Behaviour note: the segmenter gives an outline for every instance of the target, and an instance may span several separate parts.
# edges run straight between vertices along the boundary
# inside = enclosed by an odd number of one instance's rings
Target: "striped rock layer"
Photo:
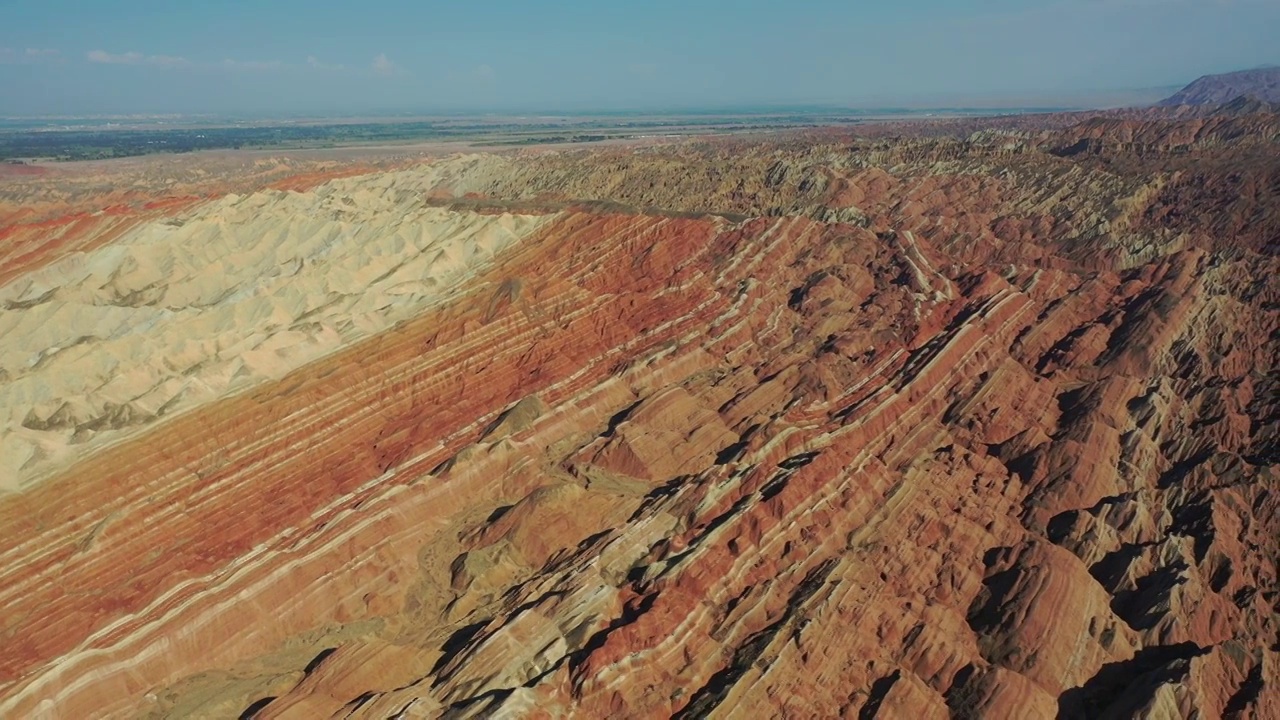
[[[816,166],[825,190],[802,187],[771,146],[733,154],[743,179],[766,189],[705,207],[666,207],[646,174],[667,168],[671,188],[715,167],[714,149],[461,159],[183,205],[129,227],[100,223],[101,238],[18,268],[0,289],[0,402],[6,495],[0,496],[0,717],[1177,717],[1280,716],[1277,593],[1276,262],[1266,247],[1184,232],[1176,243],[1146,212],[1176,178],[1105,170],[1053,154],[1053,137],[1035,161],[929,140],[868,153],[921,151],[919,166],[807,147],[786,152],[856,160]],[[1093,211],[1041,217],[1082,201],[1067,191],[1085,182],[1097,195]],[[789,212],[759,204],[797,181]],[[993,179],[974,170],[998,161],[1023,174]],[[593,188],[565,189],[565,177],[600,180]]]

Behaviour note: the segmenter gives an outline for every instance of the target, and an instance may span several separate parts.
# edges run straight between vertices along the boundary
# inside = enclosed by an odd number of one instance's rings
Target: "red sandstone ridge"
[[[1275,196],[1264,191],[1280,156],[1274,137],[1202,132],[1204,118],[1161,118],[963,136],[815,138],[504,156],[475,156],[151,209],[160,216],[0,282],[12,348],[0,354],[11,436],[35,449],[0,503],[0,716],[13,717],[1267,717],[1280,716],[1280,521],[1276,365],[1280,324]],[[26,319],[66,307],[111,318],[116,329],[56,347]],[[53,370],[112,353],[127,381],[82,387],[61,381]],[[1242,157],[1238,185],[1259,190],[1224,203],[1193,178],[1221,173]],[[169,313],[208,321],[207,338],[167,329]],[[175,270],[147,274],[150,247]],[[199,239],[220,253],[171,253]],[[1084,137],[1090,152],[1061,153]],[[119,351],[137,341],[150,356]]]

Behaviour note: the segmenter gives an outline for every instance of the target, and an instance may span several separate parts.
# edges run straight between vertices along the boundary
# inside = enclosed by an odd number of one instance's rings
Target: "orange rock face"
[[[411,318],[383,326],[373,320],[401,305],[364,306],[342,294],[359,268],[331,269],[325,313],[263,319],[262,334],[311,331],[321,321],[353,338],[330,352],[123,434],[56,473],[0,497],[0,717],[1188,717],[1280,717],[1280,517],[1276,362],[1280,299],[1275,241],[1264,241],[1280,199],[1260,193],[1232,208],[1262,208],[1240,242],[1214,233],[1240,219],[1178,216],[1169,203],[1208,209],[1213,199],[1178,179],[1219,168],[1246,150],[1260,178],[1280,164],[1274,137],[1195,138],[1194,119],[1165,119],[1126,134],[1172,138],[1064,154],[1082,136],[1113,138],[1093,125],[1043,131],[844,140],[814,139],[452,159],[394,173],[287,181],[242,201],[267,206],[281,189],[316,193],[334,213],[410,207],[409,187],[450,242],[418,246],[462,270],[394,285],[385,297],[432,292]],[[213,212],[172,201],[76,249],[89,255]],[[424,232],[426,220],[408,214],[376,247],[398,252]],[[480,258],[474,237],[511,212],[500,249]],[[29,219],[7,231],[30,247],[56,247]],[[240,289],[286,295],[269,277]],[[46,303],[71,298],[69,285],[49,288]],[[15,260],[11,284],[37,271]]]

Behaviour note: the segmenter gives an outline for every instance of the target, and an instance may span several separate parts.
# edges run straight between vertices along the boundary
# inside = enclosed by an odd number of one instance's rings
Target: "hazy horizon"
[[[1062,107],[1123,105],[1127,96],[1155,100],[1154,90],[1180,87],[1200,76],[1275,63],[1274,28],[1280,27],[1280,3],[1269,0],[989,0],[960,8],[943,0],[922,0],[859,9],[826,0],[782,3],[711,1],[692,7],[664,0],[641,6],[562,2],[540,7],[495,0],[482,13],[463,7],[390,2],[354,10],[345,4],[289,0],[261,7],[240,0],[202,7],[142,0],[96,4],[54,0],[10,9],[0,33],[0,116],[186,114],[300,116],[451,112],[574,112],[804,105],[838,107]]]

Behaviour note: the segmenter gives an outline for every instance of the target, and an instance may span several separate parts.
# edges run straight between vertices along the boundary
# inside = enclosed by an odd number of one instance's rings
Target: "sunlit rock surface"
[[[1222,118],[1112,117],[954,136],[945,123],[903,135],[832,136],[450,158],[355,170],[294,168],[221,192],[98,215],[61,197],[87,224],[66,244],[50,178],[15,180],[6,192],[7,233],[35,251],[2,255],[0,339],[0,716],[9,717],[1205,717],[1280,717],[1276,364],[1280,218],[1275,116],[1263,113]]]

